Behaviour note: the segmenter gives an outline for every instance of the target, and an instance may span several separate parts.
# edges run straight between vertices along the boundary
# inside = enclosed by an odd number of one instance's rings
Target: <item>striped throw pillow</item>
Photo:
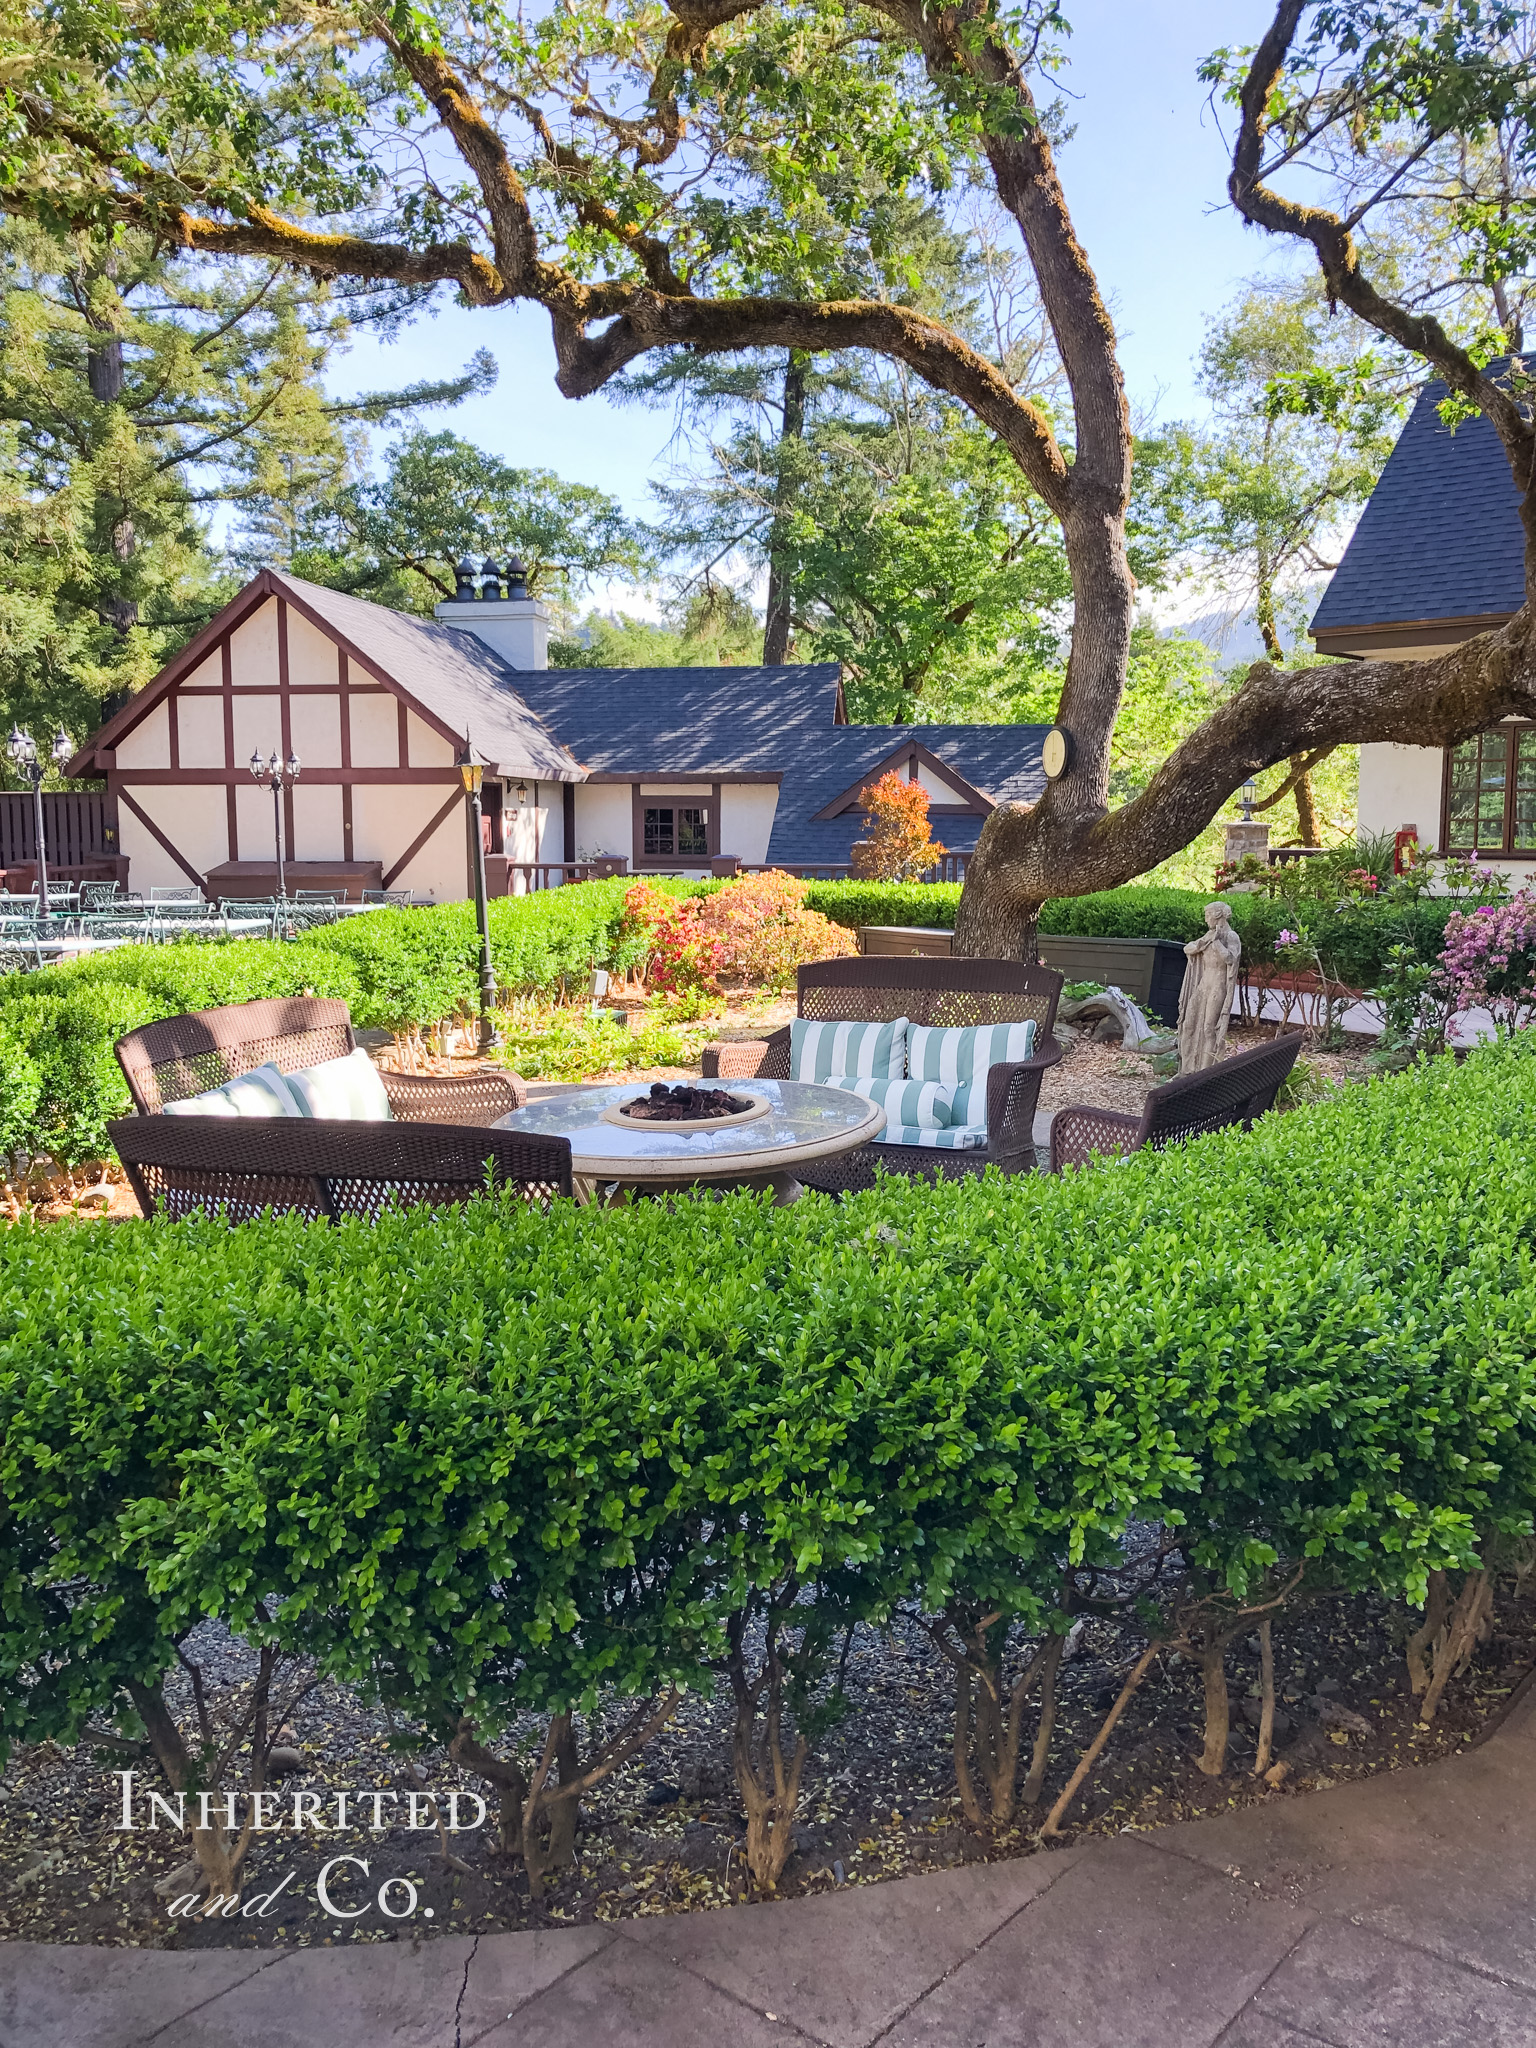
[[[860,1076],[887,1079],[901,1079],[906,1073],[908,1018],[902,1017],[882,1024],[794,1019],[791,1024],[790,1079],[823,1084],[832,1078]]]
[[[960,1028],[912,1026],[909,1036],[909,1073],[912,1078],[939,1082],[955,1090],[950,1118],[953,1126],[987,1125],[987,1072],[992,1065],[1027,1060],[1032,1054],[1036,1031],[1034,1019],[1023,1022]]]
[[[888,1126],[875,1142],[896,1145],[919,1146],[956,1150],[985,1149],[988,1143],[988,1131],[985,1125],[935,1129],[918,1126]]]
[[[208,1116],[230,1118],[253,1118],[299,1117],[302,1113],[287,1080],[273,1063],[266,1063],[224,1085],[192,1097],[163,1104],[163,1113],[172,1116]]]
[[[310,1118],[369,1122],[394,1120],[383,1079],[361,1046],[348,1055],[290,1072],[285,1078],[298,1106],[298,1114]]]
[[[952,1091],[938,1083],[896,1079],[882,1079],[866,1076],[830,1077],[825,1085],[857,1094],[886,1110],[887,1126],[912,1126],[932,1130],[942,1130],[948,1127]]]

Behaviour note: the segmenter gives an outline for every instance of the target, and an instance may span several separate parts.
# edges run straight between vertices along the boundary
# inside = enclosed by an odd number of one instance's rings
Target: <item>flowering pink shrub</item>
[[[1436,973],[1437,986],[1457,1011],[1478,1007],[1488,1008],[1496,1023],[1510,1030],[1528,1028],[1536,1021],[1536,900],[1524,889],[1503,903],[1477,907],[1468,913],[1454,912],[1447,922],[1444,947]]]
[[[645,979],[656,989],[667,994],[718,993],[722,976],[734,982],[777,987],[791,980],[798,966],[810,961],[850,955],[858,951],[852,932],[804,906],[807,884],[777,870],[765,874],[738,877],[707,897],[678,900],[641,881],[626,893],[621,941],[631,932],[642,935]]]

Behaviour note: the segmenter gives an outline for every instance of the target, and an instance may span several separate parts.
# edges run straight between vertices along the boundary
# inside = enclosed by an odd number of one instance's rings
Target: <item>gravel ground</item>
[[[185,1861],[186,1840],[166,1829],[119,1831],[121,1758],[51,1747],[17,1750],[0,1785],[0,1937],[154,1946],[267,1946],[539,1927],[721,1906],[745,1896],[740,1808],[729,1763],[729,1708],[721,1695],[689,1695],[663,1735],[583,1805],[576,1864],[533,1906],[520,1865],[497,1853],[492,1826],[451,1838],[463,1870],[445,1868],[432,1826],[267,1837],[253,1854],[246,1878],[248,1900],[295,1874],[266,1917],[188,1924],[172,1919],[153,1885]],[[1201,1680],[1194,1666],[1172,1654],[1155,1661],[1068,1819],[1068,1836],[1148,1828],[1440,1756],[1474,1739],[1536,1660],[1536,1601],[1507,1586],[1500,1594],[1497,1631],[1470,1673],[1450,1687],[1433,1731],[1418,1731],[1400,1656],[1407,1616],[1371,1598],[1328,1599],[1275,1631],[1280,1714],[1275,1752],[1290,1768],[1283,1790],[1251,1777],[1258,1670],[1256,1642],[1240,1640],[1228,1660],[1235,1726],[1226,1777],[1207,1780],[1192,1765],[1201,1740]],[[811,1750],[796,1846],[781,1889],[789,1896],[1032,1852],[1041,1809],[1004,1835],[975,1835],[961,1824],[952,1771],[950,1669],[918,1623],[902,1619],[888,1632],[856,1631],[846,1669],[846,1712]],[[285,1809],[294,1790],[318,1792],[326,1815],[338,1789],[409,1791],[398,1736],[419,1761],[432,1792],[478,1786],[411,1730],[398,1730],[347,1691],[322,1684],[287,1717],[302,1762],[282,1780]],[[1141,1645],[1092,1620],[1064,1674],[1045,1799],[1060,1790]],[[215,1715],[238,1700],[252,1661],[242,1645],[207,1625],[187,1647],[204,1669]],[[350,1866],[337,1881],[336,1903],[368,1909],[353,1922],[326,1917],[314,1897],[321,1862],[342,1853],[368,1859],[367,1882]],[[390,1922],[371,1901],[380,1882],[399,1875],[419,1888],[415,1917]],[[1355,1734],[1324,1726],[1325,1701],[1351,1709]],[[151,1769],[141,1780],[141,1802],[158,1782]]]

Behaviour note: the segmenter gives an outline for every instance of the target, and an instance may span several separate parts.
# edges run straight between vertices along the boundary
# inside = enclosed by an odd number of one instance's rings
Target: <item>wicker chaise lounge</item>
[[[1057,1173],[1067,1166],[1086,1166],[1099,1156],[1122,1157],[1145,1146],[1157,1148],[1233,1125],[1250,1126],[1256,1118],[1271,1109],[1304,1041],[1304,1033],[1292,1032],[1220,1062],[1214,1066],[1167,1082],[1149,1091],[1140,1117],[1090,1105],[1073,1105],[1058,1112],[1051,1127],[1050,1169]]]
[[[798,1012],[806,1020],[885,1022],[905,1015],[918,1025],[960,1027],[1036,1021],[1035,1053],[1026,1061],[992,1066],[988,1079],[986,1148],[965,1151],[876,1143],[796,1172],[804,1185],[835,1194],[873,1187],[877,1170],[933,1179],[975,1177],[991,1164],[1011,1173],[1036,1168],[1033,1121],[1043,1074],[1063,1056],[1053,1030],[1063,977],[1050,969],[1001,960],[908,956],[833,959],[800,967],[797,978]],[[786,1025],[766,1039],[723,1043],[704,1049],[703,1072],[707,1079],[788,1079],[790,1074],[790,1030]]]
[[[527,1102],[527,1087],[516,1075],[418,1076],[385,1070],[380,1074],[395,1122],[166,1116],[164,1106],[220,1086],[270,1061],[284,1073],[347,1056],[356,1043],[345,1002],[308,997],[251,1002],[161,1019],[121,1038],[115,1048],[138,1114],[107,1126],[144,1213],[182,1216],[217,1210],[242,1221],[270,1208],[334,1220],[406,1203],[464,1201],[492,1186],[515,1184],[533,1201],[571,1194],[570,1148],[563,1139],[491,1130],[490,1124]]]

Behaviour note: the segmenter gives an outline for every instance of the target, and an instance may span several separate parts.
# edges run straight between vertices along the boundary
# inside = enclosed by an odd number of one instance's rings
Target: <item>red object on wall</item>
[[[1393,875],[1401,875],[1409,871],[1417,858],[1418,840],[1418,829],[1416,825],[1407,825],[1397,831],[1394,838]]]

